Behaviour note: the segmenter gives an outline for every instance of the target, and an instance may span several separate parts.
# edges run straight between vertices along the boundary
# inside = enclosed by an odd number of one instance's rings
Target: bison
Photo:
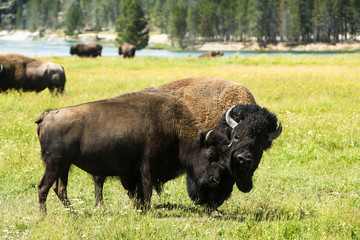
[[[201,57],[199,58],[210,57],[219,57],[224,55],[224,52],[218,51],[208,51],[206,52],[198,57]]]
[[[119,56],[120,55],[124,54],[123,55],[124,58],[133,58],[135,55],[136,47],[133,45],[128,43],[124,43],[123,45],[119,47],[118,52]]]
[[[80,43],[74,44],[76,45],[71,46],[70,50],[70,54],[73,55],[75,54],[81,57],[94,57],[101,56],[102,48],[103,48],[102,45],[99,44],[94,42],[95,43],[84,44]]]
[[[69,169],[72,164],[95,176],[119,176],[123,186],[128,192],[130,198],[135,198],[135,206],[147,209],[150,203],[153,187],[160,192],[164,183],[186,172],[198,188],[216,186],[219,182],[221,173],[224,169],[227,158],[229,139],[217,130],[200,131],[200,126],[190,111],[182,101],[169,95],[139,92],[122,95],[121,97],[93,102],[80,105],[45,111],[36,121],[38,125],[37,132],[41,147],[41,153],[45,168],[45,172],[38,184],[38,194],[41,212],[46,214],[46,198],[52,185],[59,198],[66,207],[70,205],[66,191]]]
[[[252,93],[243,85],[222,79],[213,77],[194,77],[192,78],[182,79],[154,88],[144,90],[147,91],[157,91],[170,94],[183,100],[190,110],[197,118],[198,122],[207,128],[217,128],[228,136],[231,141],[231,151],[228,168],[229,171],[222,174],[220,184],[216,187],[211,189],[201,188],[203,189],[196,188],[190,177],[187,177],[187,187],[190,198],[199,204],[206,205],[212,208],[217,208],[230,196],[235,182],[239,190],[243,192],[249,192],[252,188],[252,177],[261,159],[263,151],[270,147],[272,140],[279,136],[282,130],[281,122],[277,128],[277,120],[276,115],[269,112],[268,110],[257,105]],[[241,166],[242,170],[237,169]],[[230,108],[235,105],[236,107]],[[243,157],[246,161],[242,160]]]
[[[10,89],[40,92],[46,88],[50,89],[50,92],[63,93],[66,80],[64,68],[58,64],[50,62],[44,62],[18,54],[2,54],[0,57],[0,92]]]

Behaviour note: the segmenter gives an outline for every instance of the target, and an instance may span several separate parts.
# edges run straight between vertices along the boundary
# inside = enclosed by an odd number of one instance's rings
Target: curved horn
[[[230,117],[230,114],[231,110],[236,106],[232,106],[227,112],[225,118],[227,123],[231,128],[235,128],[238,124],[234,119]]]
[[[0,65],[0,73],[2,73],[4,69],[3,65],[1,63]]]
[[[277,130],[271,133],[269,133],[269,141],[271,141],[277,138],[281,134],[282,130],[282,126],[281,122],[279,122],[279,126],[278,126]]]
[[[213,130],[211,130],[206,134],[205,140],[206,144],[210,139],[210,135],[212,134]]]

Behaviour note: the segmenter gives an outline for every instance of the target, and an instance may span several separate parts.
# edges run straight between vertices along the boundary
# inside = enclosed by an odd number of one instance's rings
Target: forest
[[[14,29],[27,29],[34,31],[49,29],[55,30],[66,29],[66,25],[75,26],[78,31],[116,31],[116,21],[122,14],[123,6],[131,1],[138,1],[142,8],[144,17],[148,24],[148,29],[167,34],[181,46],[192,45],[198,42],[217,41],[257,41],[264,44],[277,42],[300,43],[320,42],[335,43],[343,41],[356,41],[360,30],[360,0],[179,0],[48,0],[19,0],[14,15]],[[78,11],[72,11],[75,5]],[[70,18],[78,20],[72,22]],[[136,14],[136,11],[127,15]]]

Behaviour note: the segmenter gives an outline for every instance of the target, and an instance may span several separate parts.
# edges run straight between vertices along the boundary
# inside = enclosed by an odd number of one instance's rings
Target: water
[[[0,40],[0,54],[11,53],[18,53],[26,56],[33,57],[41,57],[64,56],[71,56],[69,52],[71,46],[75,44],[75,42],[67,41],[46,41],[16,40],[18,41]],[[169,57],[182,57],[191,56],[195,57],[199,56],[206,51],[179,51],[159,50],[143,49],[136,51],[136,56],[146,56]],[[296,55],[304,53],[294,52],[247,52],[229,51],[225,51],[224,54],[226,56],[230,56],[235,54],[242,55],[246,55],[257,54],[261,53],[272,54],[291,54]],[[103,45],[102,56],[106,56],[113,57],[118,56],[118,48],[114,46],[108,45]],[[329,54],[329,52],[325,53],[315,53],[318,54]]]

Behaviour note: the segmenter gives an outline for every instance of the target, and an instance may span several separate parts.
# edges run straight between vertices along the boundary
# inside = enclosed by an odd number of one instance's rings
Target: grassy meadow
[[[127,61],[120,57],[103,57],[95,59],[68,57],[38,58],[42,60],[55,62],[65,66],[67,80],[64,96],[51,96],[47,89],[38,94],[14,92],[0,93],[0,239],[360,239],[360,54],[332,54],[326,55],[264,55],[223,57],[215,59],[138,57]],[[194,205],[187,196],[184,176],[168,182],[161,197],[154,193],[152,200],[152,209],[146,214],[136,211],[117,178],[109,178],[105,184],[104,192],[105,208],[94,208],[94,189],[92,176],[73,166],[69,175],[68,194],[73,206],[71,210],[65,209],[51,189],[47,202],[48,214],[44,219],[40,218],[36,184],[44,173],[34,120],[45,110],[113,97],[129,92],[192,76],[216,76],[240,83],[248,87],[254,95],[258,104],[275,113],[283,125],[283,133],[264,154],[259,167],[254,176],[254,189],[245,195],[235,187],[231,197],[219,209],[222,216],[209,215],[203,207]]]

